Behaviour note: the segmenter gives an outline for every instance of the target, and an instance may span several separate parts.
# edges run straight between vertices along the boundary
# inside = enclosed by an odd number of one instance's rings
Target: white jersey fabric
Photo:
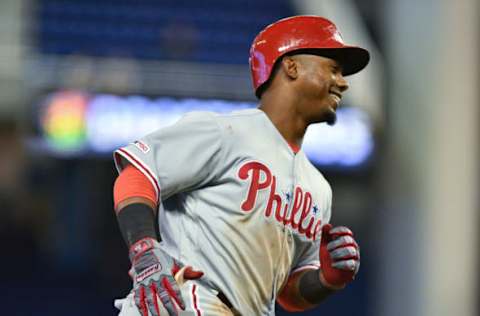
[[[319,268],[319,250],[321,227],[330,221],[332,195],[330,186],[320,173],[309,161],[302,150],[295,154],[265,113],[257,108],[225,114],[198,112],[189,113],[172,126],[160,129],[115,152],[115,161],[119,172],[129,162],[143,172],[156,188],[160,200],[159,221],[163,249],[182,264],[191,266],[204,272],[205,283],[224,294],[242,315],[274,315],[276,297],[290,274],[297,269]]]

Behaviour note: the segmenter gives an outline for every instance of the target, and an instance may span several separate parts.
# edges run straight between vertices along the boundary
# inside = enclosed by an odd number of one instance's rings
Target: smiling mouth
[[[330,91],[330,95],[333,99],[335,102],[335,109],[337,108],[341,100],[342,96],[340,93],[334,91]]]

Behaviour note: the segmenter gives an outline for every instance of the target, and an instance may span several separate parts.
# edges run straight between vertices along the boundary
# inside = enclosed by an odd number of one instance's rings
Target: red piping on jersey
[[[192,288],[193,305],[195,312],[196,310],[197,316],[201,316],[201,313],[199,309],[198,308],[197,301],[197,297],[195,292],[196,290],[196,285],[194,284]]]
[[[118,149],[118,151],[125,155],[134,162],[140,167],[142,172],[143,172],[151,179],[155,186],[158,194],[160,194],[160,188],[157,181],[154,179],[156,179],[150,171],[145,166],[142,162],[137,159],[131,154],[122,148]],[[157,195],[157,201],[159,197]]]

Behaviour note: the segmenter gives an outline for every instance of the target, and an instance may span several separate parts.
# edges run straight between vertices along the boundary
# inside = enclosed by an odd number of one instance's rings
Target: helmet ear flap
[[[255,90],[255,94],[258,99],[260,99],[263,93],[270,87],[271,83],[279,71],[280,67],[281,69],[281,64],[283,57],[279,58],[278,59],[274,64],[270,74],[267,80],[262,84]]]
[[[256,89],[255,93],[258,99],[260,99],[262,94],[269,88],[273,80],[278,73],[282,67],[282,62],[285,57],[289,56],[293,56],[297,53],[295,52],[290,52],[278,57],[273,66],[270,74],[267,80]]]

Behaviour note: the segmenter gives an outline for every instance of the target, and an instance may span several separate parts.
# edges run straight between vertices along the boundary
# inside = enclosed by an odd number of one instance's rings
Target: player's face
[[[299,96],[298,109],[302,114],[308,123],[314,123],[325,122],[332,126],[336,121],[336,112],[342,97],[342,93],[348,89],[348,84],[342,74],[342,70],[340,66],[335,60],[321,56],[306,54],[302,54],[293,56],[299,61],[298,82]]]

